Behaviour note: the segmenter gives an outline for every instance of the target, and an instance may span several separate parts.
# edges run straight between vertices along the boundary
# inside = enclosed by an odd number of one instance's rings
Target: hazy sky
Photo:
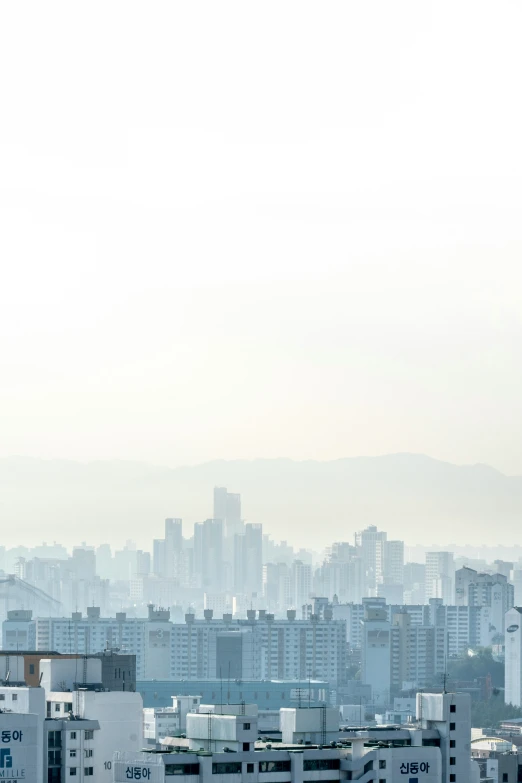
[[[305,2],[69,2],[3,3],[0,10],[0,341],[0,454],[83,459],[130,458],[174,465],[220,458],[283,456],[320,459],[416,450],[455,462],[487,462],[508,473],[522,473],[522,206],[521,1],[493,2]]]

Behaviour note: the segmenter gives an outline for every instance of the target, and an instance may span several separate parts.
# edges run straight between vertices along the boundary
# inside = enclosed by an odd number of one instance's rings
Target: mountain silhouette
[[[518,524],[522,519],[522,477],[509,477],[484,464],[458,466],[419,454],[396,454],[373,457],[360,457],[326,461],[277,459],[214,461],[194,466],[170,468],[129,461],[109,461],[81,462],[13,457],[0,459],[0,518],[6,547],[21,543],[26,545],[55,540],[65,543],[118,543],[133,539],[149,550],[152,538],[162,536],[164,517],[183,517],[185,535],[191,535],[193,522],[212,517],[212,494],[214,486],[223,486],[242,495],[243,515],[246,521],[261,522],[274,539],[319,550],[333,541],[352,541],[354,532],[372,523],[387,531],[390,538],[401,538],[413,545],[449,542],[462,545],[517,545]]]

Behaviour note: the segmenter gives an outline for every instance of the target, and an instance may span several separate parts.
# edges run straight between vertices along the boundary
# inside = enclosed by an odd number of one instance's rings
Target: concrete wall
[[[93,755],[94,777],[95,783],[112,783],[112,770],[106,766],[106,762],[112,762],[114,750],[119,749],[123,751],[137,751],[143,746],[143,703],[141,697],[138,693],[123,692],[105,692],[79,691],[79,713],[82,718],[99,720],[100,732],[95,732],[96,744]]]
[[[75,683],[81,682],[101,684],[102,680],[102,665],[100,660],[95,658],[52,658],[40,660],[41,685],[47,691],[58,691],[73,690]]]

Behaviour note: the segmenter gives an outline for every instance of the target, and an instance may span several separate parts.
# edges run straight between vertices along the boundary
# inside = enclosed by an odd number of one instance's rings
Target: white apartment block
[[[355,534],[355,544],[359,549],[362,560],[363,576],[363,582],[366,595],[374,595],[378,585],[382,583],[384,574],[385,560],[385,550],[387,539],[387,533],[383,531],[378,531],[377,526],[370,526],[364,530]]]
[[[32,610],[17,609],[7,611],[7,619],[3,622],[2,631],[2,651],[34,650],[36,642],[35,631],[35,624],[32,620]]]
[[[137,751],[143,744],[143,702],[138,693],[115,691],[100,691],[99,686],[101,678],[101,660],[92,658],[88,662],[87,676],[90,681],[75,689],[70,689],[78,675],[75,660],[41,659],[42,682],[47,687],[0,686],[0,703],[4,711],[0,713],[0,726],[6,726],[4,734],[0,733],[0,779],[55,783],[88,783],[110,783],[112,779],[112,761],[115,748],[128,751]],[[37,750],[36,758],[33,752],[34,746]]]
[[[296,610],[288,610],[286,620],[278,620],[263,610],[247,610],[247,620],[240,620],[227,613],[215,620],[211,609],[204,610],[205,619],[197,619],[193,613],[187,613],[184,623],[170,623],[168,611],[156,610],[150,605],[148,618],[128,618],[124,612],[117,613],[115,618],[102,618],[97,607],[88,608],[87,617],[78,612],[67,618],[38,618],[26,622],[35,624],[36,650],[52,650],[64,654],[94,654],[110,647],[136,656],[136,679],[216,679],[229,677],[244,679],[322,679],[334,685],[344,679],[346,664],[346,634],[344,622],[330,619],[330,613],[321,618],[313,614],[306,620],[296,620]]]
[[[425,600],[428,601],[433,598],[441,598],[444,604],[449,604],[453,603],[455,570],[453,552],[443,551],[439,552],[426,552],[426,569]]]
[[[178,735],[186,731],[186,721],[188,712],[198,711],[201,701],[201,696],[189,695],[185,696],[175,696],[171,698],[173,702],[172,707],[156,708],[143,708],[143,724],[144,738],[146,743],[154,747],[167,737]]]
[[[505,618],[506,633],[505,638],[505,691],[504,696],[506,704],[511,704],[517,707],[522,707],[522,608],[518,607],[514,607],[507,612]]]
[[[24,781],[24,783],[41,783],[44,778],[44,742],[43,721],[44,695],[42,689],[31,689],[19,687],[11,688],[0,687],[0,778]]]
[[[404,610],[393,615],[392,622],[389,621],[385,607],[369,606],[367,607],[363,624],[363,635],[361,653],[361,681],[372,687],[372,704],[378,707],[384,707],[390,703],[392,689],[407,689],[424,688],[445,672],[447,656],[447,634],[443,627],[413,625],[409,614]]]
[[[185,624],[173,624],[172,629],[172,679],[220,678],[259,679],[323,679],[334,685],[343,680],[346,666],[346,638],[345,623],[312,615],[310,619],[297,620],[295,610],[288,610],[286,620],[276,620],[273,615],[260,610],[258,616],[255,610],[247,610],[247,620],[232,619],[232,615],[225,615],[223,619],[213,619],[208,611],[206,619],[196,619],[192,613],[187,614]]]
[[[308,783],[356,780],[367,783],[478,783],[478,769],[470,754],[470,702],[467,694],[418,694],[416,704],[416,720],[409,726],[354,730],[341,734],[329,710],[282,710],[279,718],[284,740],[277,744],[258,740],[257,714],[248,710],[241,714],[192,714],[187,717],[187,737],[168,739],[156,753],[115,751],[113,783],[135,780],[163,783],[174,774],[185,779],[179,783],[226,783],[231,780],[241,783]]]
[[[75,654],[86,655],[102,652],[108,648],[117,648],[123,653],[136,655],[136,675],[138,679],[168,679],[171,674],[171,627],[168,611],[156,610],[150,605],[148,618],[128,618],[125,612],[117,613],[114,618],[101,618],[99,608],[89,606],[86,617],[79,612],[72,613],[71,618],[37,618],[31,622],[35,623],[36,650],[52,650],[64,654]]]
[[[444,605],[441,599],[431,599],[429,605],[394,605],[386,604],[383,598],[366,599],[360,604],[340,604],[332,606],[333,618],[346,621],[347,641],[351,648],[361,648],[363,641],[363,622],[366,606],[381,607],[386,611],[387,620],[391,622],[393,615],[405,611],[411,618],[411,626],[435,626],[445,628],[448,636],[448,656],[457,656],[467,649],[479,646],[491,646],[499,632],[498,628],[504,626],[504,621],[499,618],[503,601],[495,584],[489,595],[493,598],[491,606]]]

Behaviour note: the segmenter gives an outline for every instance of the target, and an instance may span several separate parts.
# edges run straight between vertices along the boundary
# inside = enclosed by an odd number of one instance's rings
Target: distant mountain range
[[[398,454],[382,456],[350,458],[324,462],[281,459],[215,461],[191,467],[169,468],[127,461],[81,462],[19,458],[0,459],[0,519],[4,544],[52,542],[121,542],[130,537],[149,549],[151,538],[161,536],[165,516],[183,517],[189,535],[192,523],[212,516],[212,491],[217,484],[242,495],[243,515],[247,521],[260,522],[275,539],[319,549],[333,541],[352,540],[355,531],[372,523],[388,531],[389,537],[405,539],[410,544],[454,543],[464,545],[519,545],[522,516],[522,477],[509,477],[486,465],[459,466],[416,454]]]

